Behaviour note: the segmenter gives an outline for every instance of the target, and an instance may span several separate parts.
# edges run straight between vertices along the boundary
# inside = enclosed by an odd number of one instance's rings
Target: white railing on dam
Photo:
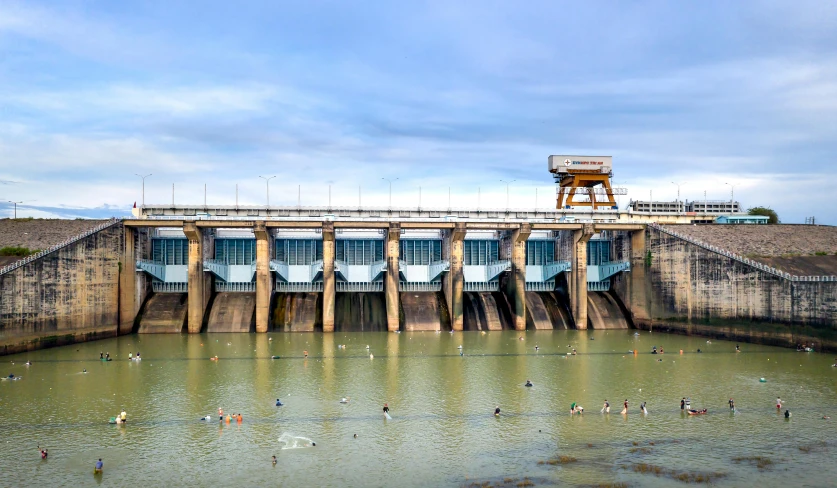
[[[117,224],[121,224],[122,220],[114,218],[82,233],[68,239],[30,256],[24,258],[0,269],[0,276],[17,269],[27,264],[70,245],[93,234]]]
[[[678,238],[709,251],[719,254],[762,271],[790,281],[813,282],[826,282],[837,281],[837,276],[800,276],[792,275],[775,268],[720,248],[681,234],[654,223],[649,223],[648,227],[653,228],[661,232]]]

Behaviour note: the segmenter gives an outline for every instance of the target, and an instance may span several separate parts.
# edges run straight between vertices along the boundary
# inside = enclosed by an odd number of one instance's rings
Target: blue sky
[[[822,223],[837,224],[837,208],[830,197],[837,177],[837,2],[556,2],[429,1],[423,2],[107,2],[83,1],[19,2],[0,0],[0,200],[22,201],[18,215],[84,217],[122,215],[141,197],[138,173],[147,174],[146,203],[171,203],[173,183],[176,203],[202,203],[205,183],[209,203],[233,204],[238,183],[241,204],[264,204],[266,187],[258,175],[278,175],[271,183],[272,204],[296,204],[298,186],[302,187],[302,204],[326,204],[331,183],[333,205],[356,205],[360,185],[363,205],[387,204],[388,183],[381,178],[393,178],[393,205],[417,205],[420,186],[423,206],[446,205],[450,186],[453,206],[488,206],[505,207],[505,180],[510,180],[511,207],[533,207],[554,207],[554,185],[545,167],[548,154],[601,154],[614,156],[614,180],[636,199],[674,200],[678,181],[683,199],[728,199],[731,182],[744,206],[771,205],[785,222],[800,222],[812,214]],[[11,215],[11,204],[1,204],[0,215]]]

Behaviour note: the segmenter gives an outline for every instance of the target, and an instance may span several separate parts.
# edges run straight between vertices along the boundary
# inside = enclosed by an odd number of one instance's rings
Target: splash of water
[[[278,442],[282,445],[281,450],[290,449],[297,449],[304,448],[313,447],[314,443],[311,439],[304,437],[300,436],[296,436],[291,433],[285,432],[279,437]]]

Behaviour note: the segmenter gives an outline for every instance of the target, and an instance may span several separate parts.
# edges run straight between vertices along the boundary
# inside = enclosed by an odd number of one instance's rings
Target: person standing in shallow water
[[[729,403],[730,412],[731,411],[735,411],[735,407],[733,398],[730,398],[728,403]]]

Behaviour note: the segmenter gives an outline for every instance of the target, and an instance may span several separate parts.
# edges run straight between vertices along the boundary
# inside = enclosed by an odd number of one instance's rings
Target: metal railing
[[[152,291],[155,293],[188,293],[188,284],[184,282],[165,282],[153,280],[152,283]]]
[[[676,232],[665,228],[655,223],[649,223],[648,226],[661,232],[667,234],[685,241],[709,251],[719,254],[764,272],[790,281],[813,282],[830,282],[837,281],[837,276],[802,276],[792,275],[775,268],[709,244],[703,242],[699,240]]]
[[[463,285],[463,292],[493,292],[499,290],[499,281],[479,282],[470,282],[466,281]]]
[[[277,280],[275,282],[274,292],[323,292],[323,281],[313,282],[285,282]]]
[[[406,292],[437,292],[441,290],[442,284],[440,281],[430,282],[409,282],[399,281],[399,291]]]
[[[84,238],[113,226],[117,224],[121,224],[122,220],[114,218],[93,228],[50,247],[35,254],[26,257],[20,260],[6,266],[0,269],[0,275],[8,273],[45,256],[68,246]]]

